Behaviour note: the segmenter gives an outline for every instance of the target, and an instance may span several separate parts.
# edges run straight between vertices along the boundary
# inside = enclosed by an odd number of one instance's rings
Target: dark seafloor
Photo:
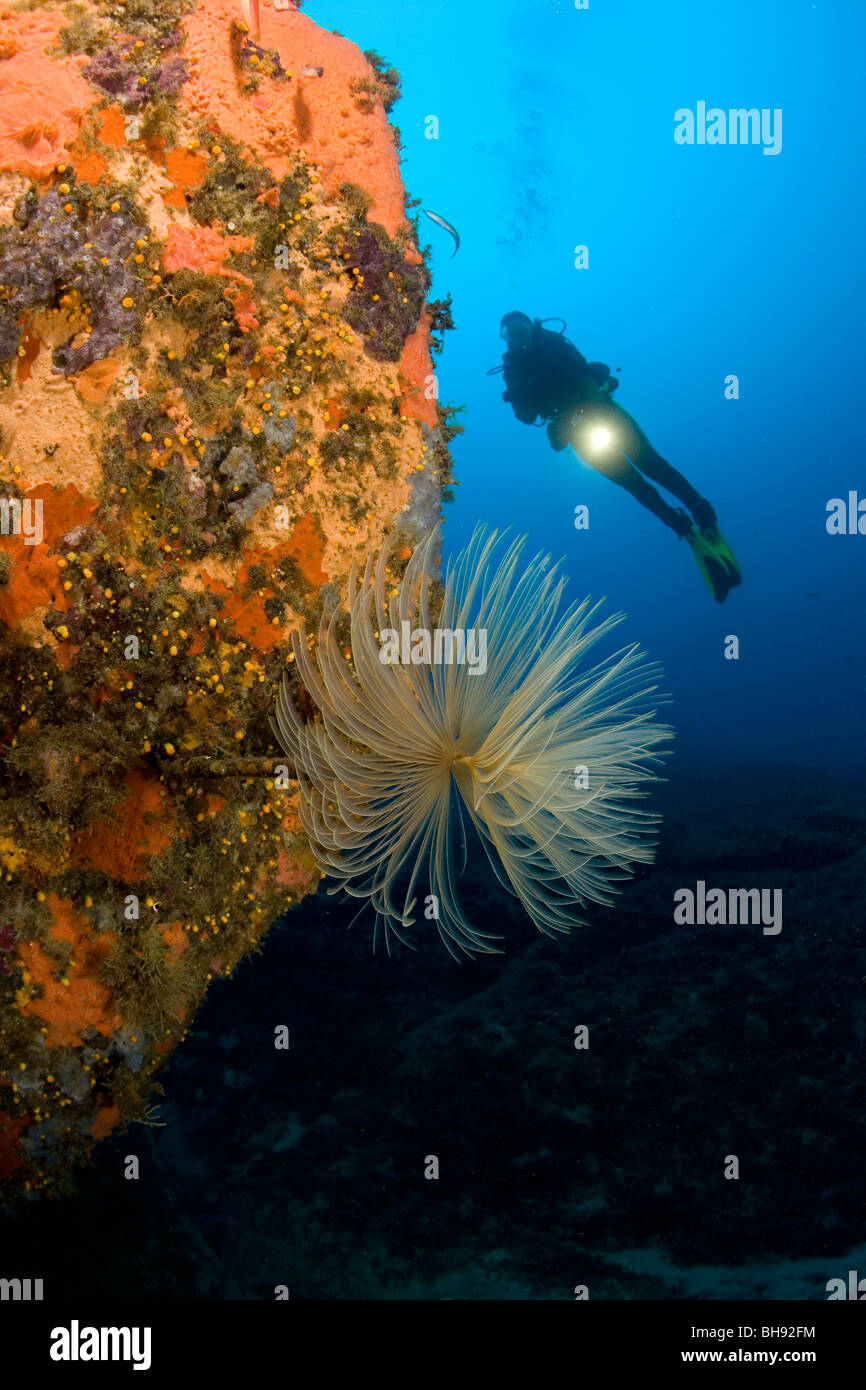
[[[274,926],[263,952],[214,989],[165,1071],[157,1128],[137,1124],[101,1146],[74,1199],[32,1203],[0,1223],[4,1267],[45,1280],[45,1298],[271,1299],[281,1283],[294,1299],[570,1299],[579,1283],[596,1299],[826,1299],[826,1280],[866,1266],[863,1079],[858,1060],[866,1028],[866,940],[860,915],[866,822],[858,786],[841,778],[781,767],[679,768],[652,795],[664,818],[658,858],[571,939],[543,939],[496,882],[480,852],[460,882],[472,919],[505,932],[505,955],[458,966],[446,955],[431,924],[423,950],[371,955],[369,916],[344,931],[359,905],[320,895]],[[760,926],[678,926],[673,923],[673,893],[702,879],[711,887],[781,887],[785,923],[779,936],[763,936]],[[140,1181],[123,1179],[124,1156],[141,1157]],[[290,1051],[274,1050],[274,1028],[290,1027]],[[740,1157],[739,1181],[722,1176],[727,1154]],[[575,1050],[574,1029],[589,1025],[590,1050]],[[439,1180],[423,1177],[427,1155],[439,1156]]]

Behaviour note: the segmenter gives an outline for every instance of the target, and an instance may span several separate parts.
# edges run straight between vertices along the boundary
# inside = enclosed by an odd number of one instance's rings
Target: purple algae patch
[[[105,357],[123,341],[138,341],[138,307],[141,297],[141,282],[125,265],[143,228],[125,211],[100,213],[88,219],[66,213],[60,196],[52,190],[39,199],[33,189],[16,204],[15,225],[0,235],[0,360],[8,360],[14,355],[21,336],[17,320],[22,311],[40,305],[53,305],[62,293],[75,290],[90,312],[90,333],[82,344],[72,348],[74,338],[54,352],[53,369],[70,375]],[[133,300],[132,305],[123,305],[124,298]]]
[[[406,339],[417,326],[430,281],[426,265],[412,266],[406,262],[398,245],[390,241],[382,228],[378,234],[368,226],[351,249],[349,268],[354,282],[341,315],[365,340],[365,352],[376,360],[399,360]]]
[[[144,73],[139,73],[125,55],[131,51],[133,41],[127,41],[119,46],[107,48],[96,54],[82,70],[83,74],[96,86],[122,103],[129,110],[139,109],[156,95],[175,96],[189,77],[188,65],[184,59],[176,55],[169,56],[153,69]],[[165,35],[160,47],[174,47],[183,39]],[[164,40],[172,39],[170,44]]]

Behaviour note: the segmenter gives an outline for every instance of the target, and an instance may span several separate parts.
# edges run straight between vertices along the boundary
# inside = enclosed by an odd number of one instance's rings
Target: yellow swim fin
[[[702,531],[693,525],[685,535],[694,555],[698,567],[717,602],[723,602],[731,589],[742,583],[742,575],[736,558],[720,531],[715,528],[707,528]]]

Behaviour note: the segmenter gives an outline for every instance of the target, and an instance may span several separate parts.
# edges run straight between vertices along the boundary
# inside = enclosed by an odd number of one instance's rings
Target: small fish
[[[436,213],[424,210],[426,216],[450,233],[453,237],[455,242],[455,248],[451,258],[455,255],[460,245],[460,237],[457,231],[451,223]]]
[[[308,65],[303,67],[302,71],[302,75],[306,77],[322,77],[324,70],[323,66]]]

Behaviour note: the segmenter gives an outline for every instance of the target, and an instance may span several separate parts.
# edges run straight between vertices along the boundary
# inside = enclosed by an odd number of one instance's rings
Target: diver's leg
[[[595,469],[626,490],[643,506],[681,536],[690,528],[691,522],[685,514],[672,508],[629,461],[623,453],[584,460]]]
[[[610,406],[616,413],[617,442],[625,455],[640,472],[684,503],[701,527],[715,526],[717,522],[716,514],[710,503],[700,495],[682,474],[671,465],[656,451],[639,425],[627,412],[612,401]]]

